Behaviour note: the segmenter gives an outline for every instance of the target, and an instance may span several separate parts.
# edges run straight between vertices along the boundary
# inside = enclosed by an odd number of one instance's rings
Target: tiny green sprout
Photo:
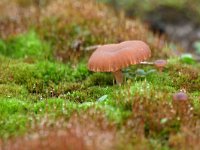
[[[144,77],[148,74],[142,69],[137,69],[135,72],[136,76],[143,77]]]
[[[126,77],[126,78],[131,79],[133,79],[135,75],[137,77],[142,77],[143,78],[152,73],[156,72],[156,70],[155,69],[151,69],[147,71],[146,71],[142,69],[138,69],[135,71],[134,72],[130,69],[127,69],[123,71],[123,72]]]
[[[109,95],[104,95],[100,97],[97,101],[97,102],[101,102],[106,100],[108,96]]]
[[[168,118],[162,118],[160,121],[161,124],[165,124],[168,120]]]
[[[180,57],[180,61],[183,63],[190,64],[194,64],[195,63],[195,59],[193,58],[192,54],[186,53],[184,55],[183,53]]]
[[[200,41],[195,41],[197,42],[194,42],[193,46],[195,50],[196,53],[199,54],[200,54]]]
[[[156,70],[154,69],[150,69],[152,70],[145,71],[142,69],[137,69],[135,72],[136,76],[145,77],[149,74],[156,72]]]

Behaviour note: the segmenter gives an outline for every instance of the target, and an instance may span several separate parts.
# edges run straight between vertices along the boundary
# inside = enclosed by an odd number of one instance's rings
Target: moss
[[[21,133],[25,132],[26,128],[26,124],[27,118],[25,114],[29,111],[27,110],[31,107],[28,105],[26,105],[26,103],[22,101],[18,101],[15,99],[7,99],[1,98],[0,101],[1,106],[0,104],[1,110],[0,108],[1,113],[0,120],[1,120],[0,125],[0,136],[5,138],[10,136],[11,135],[21,134]]]
[[[115,124],[119,126],[123,125],[123,124],[132,113],[131,111],[124,110],[118,107],[115,107],[111,105],[100,105],[96,108],[98,111],[98,107],[101,111],[103,111],[110,121],[114,122]]]
[[[113,88],[105,87],[104,88],[100,87],[86,87],[88,88],[83,88],[80,90],[81,89],[70,91],[69,91],[66,93],[59,96],[60,97],[70,101],[82,103],[85,102],[93,102],[97,101],[100,97],[106,94],[112,94],[112,92]]]
[[[192,109],[194,109],[195,115],[196,116],[199,118],[200,116],[200,92],[199,91],[197,92],[198,91],[191,93],[190,98],[192,105]]]
[[[77,104],[73,102],[69,102],[62,99],[56,99],[50,98],[52,99],[44,99],[34,104],[33,110],[35,114],[50,114],[51,117],[52,115],[59,116],[65,116],[66,118],[69,117],[72,112],[76,109],[77,109]]]
[[[50,48],[47,43],[42,42],[34,31],[30,31],[30,32],[24,34],[18,35],[9,39],[5,41],[1,41],[1,44],[0,53],[6,56],[14,58],[15,58],[34,57],[35,59],[38,58],[49,58],[50,56]]]
[[[0,97],[0,114],[1,112],[0,121],[0,137],[7,138],[11,136],[14,136],[23,134],[29,130],[33,129],[35,127],[35,123],[41,121],[45,115],[49,116],[49,118],[56,119],[61,116],[66,117],[64,118],[69,118],[70,114],[74,111],[78,109],[77,104],[71,102],[67,102],[61,99],[48,99],[40,101],[37,102],[33,104],[33,103],[29,101],[25,101],[13,98],[7,98],[7,99]]]
[[[27,88],[29,92],[31,92],[35,93],[37,90],[40,94],[40,92],[44,92],[45,88],[46,88],[52,84],[50,83],[56,84],[54,85],[60,84],[67,81],[80,81],[85,79],[89,73],[85,66],[86,65],[81,63],[81,64],[74,68],[72,68],[72,66],[68,64],[65,65],[57,62],[43,61],[37,62],[33,64],[31,64],[20,61],[14,62],[16,61],[13,61],[9,62],[4,62],[0,67],[2,71],[1,78],[1,83],[13,83],[13,82],[20,85],[25,85]]]
[[[79,63],[74,69],[74,70],[71,75],[72,76],[73,76],[76,81],[81,81],[86,79],[91,73],[87,68],[87,66],[85,62],[81,63]]]
[[[11,135],[14,136],[21,135],[27,131],[26,125],[27,119],[27,117],[26,116],[22,116],[18,114],[14,114],[16,115],[7,116],[6,119],[7,120],[0,119],[2,120],[0,124],[1,129],[0,132],[0,136],[3,138],[7,138],[11,136]]]
[[[170,77],[168,73],[166,72],[161,73],[158,72],[151,74],[147,76],[147,81],[151,83],[153,85],[163,85],[159,87],[164,88],[167,86],[168,87],[174,87],[174,83],[171,79],[170,81]]]
[[[81,91],[74,91],[70,93],[68,93],[63,96],[62,97],[70,101],[79,102],[80,102],[80,103],[88,100],[88,95],[85,93]]]
[[[0,96],[3,97],[27,97],[25,96],[29,93],[28,92],[23,86],[21,86],[14,84],[0,84]]]
[[[94,86],[87,88],[85,92],[89,95],[89,97],[95,96],[92,98],[96,100],[99,98],[104,95],[109,95],[113,93],[114,89],[114,87],[108,87],[110,86],[103,87],[97,86]]]
[[[86,84],[92,86],[92,85],[94,86],[98,86],[102,85],[100,86],[107,85],[113,85],[114,83],[114,79],[112,75],[110,74],[112,73],[94,73],[88,77],[86,81]]]
[[[198,91],[200,87],[200,84],[197,83],[200,83],[200,76],[198,71],[197,68],[195,68],[191,66],[179,64],[177,64],[170,67],[169,75],[171,79],[174,83],[174,86],[176,86],[178,90],[179,89],[185,89],[187,91],[191,92]]]

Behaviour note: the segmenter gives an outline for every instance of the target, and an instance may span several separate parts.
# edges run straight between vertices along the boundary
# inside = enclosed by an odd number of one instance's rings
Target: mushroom
[[[162,72],[163,68],[166,66],[167,62],[168,61],[164,60],[160,59],[161,60],[156,60],[154,63],[155,67],[160,71],[158,72]]]
[[[112,72],[116,80],[117,84],[119,84],[123,83],[123,75],[121,71],[121,69],[129,66],[133,64],[137,64],[145,60],[151,56],[151,51],[148,45],[142,41],[127,41],[117,44],[110,44],[104,45],[96,49],[91,56],[88,62],[88,68],[90,71],[99,72]]]
[[[175,93],[173,96],[173,103],[172,103],[175,110],[176,110],[176,114],[183,119],[184,118],[186,117],[186,119],[190,113],[190,105],[189,103],[187,94],[183,92],[177,92],[179,93]],[[186,115],[187,113],[188,115]]]
[[[186,93],[182,92],[179,92],[173,95],[173,100],[176,101],[187,101],[188,99],[188,97]]]

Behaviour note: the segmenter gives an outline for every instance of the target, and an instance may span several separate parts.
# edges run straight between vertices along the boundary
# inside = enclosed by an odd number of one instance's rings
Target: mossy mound
[[[198,142],[198,133],[200,114],[199,110],[200,106],[199,100],[200,64],[194,61],[192,64],[186,64],[178,58],[171,55],[172,51],[169,48],[169,44],[154,36],[137,20],[128,20],[124,17],[118,18],[112,14],[108,14],[108,8],[93,1],[88,1],[84,0],[75,2],[72,0],[65,1],[52,1],[41,7],[41,12],[40,19],[29,26],[27,32],[14,35],[10,33],[7,37],[0,40],[0,137],[0,144],[6,149],[17,145],[18,150],[22,147],[23,142],[23,148],[28,149],[33,140],[35,150],[38,145],[49,148],[49,145],[44,146],[47,141],[54,141],[54,138],[59,139],[56,143],[61,143],[58,145],[65,148],[76,142],[78,147],[83,145],[88,149],[162,149],[178,149],[190,146],[195,149]],[[87,68],[87,59],[91,52],[83,51],[89,46],[135,39],[140,39],[145,41],[150,44],[153,55],[152,60],[162,57],[166,57],[168,64],[164,69],[162,73],[158,72],[152,65],[135,65],[123,71],[125,75],[125,81],[123,85],[119,86],[114,84],[113,77],[110,73],[92,73]],[[183,106],[174,104],[172,98],[173,94],[181,90],[187,93],[189,100]],[[20,0],[20,4],[14,6],[27,10],[36,7],[33,3],[20,5],[24,2]],[[192,138],[187,146],[184,142],[188,138]],[[72,138],[72,143],[63,141],[65,139]],[[58,57],[62,57],[64,61],[57,60]],[[93,144],[88,145],[88,141],[92,141]],[[77,47],[77,41],[81,44]],[[97,145],[105,141],[101,146]]]

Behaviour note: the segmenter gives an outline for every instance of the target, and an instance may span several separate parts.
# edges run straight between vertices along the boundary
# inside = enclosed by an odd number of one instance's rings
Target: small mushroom
[[[173,100],[176,101],[187,101],[188,99],[188,97],[186,93],[182,92],[179,92],[173,95]]]
[[[88,69],[95,72],[112,72],[116,80],[117,84],[119,84],[123,83],[123,75],[121,71],[121,69],[129,66],[133,64],[137,64],[145,60],[151,56],[151,51],[148,45],[142,41],[127,41],[117,44],[110,44],[104,45],[96,49],[91,56],[88,62]]]
[[[162,72],[163,68],[167,65],[167,61],[165,60],[159,59],[161,60],[157,60],[154,62],[154,66],[160,71],[158,72]]]
[[[177,92],[179,93],[175,93],[173,96],[173,103],[172,103],[174,108],[176,111],[177,116],[178,116],[183,119],[187,119],[188,115],[192,114],[190,112],[190,105],[189,103],[187,94],[183,92]]]

